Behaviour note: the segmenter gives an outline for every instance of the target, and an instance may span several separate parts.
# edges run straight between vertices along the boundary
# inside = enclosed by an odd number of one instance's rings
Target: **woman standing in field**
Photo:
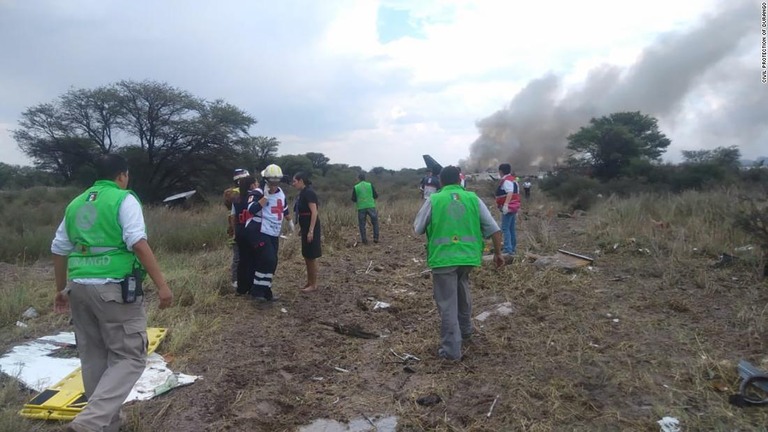
[[[306,293],[317,290],[318,265],[317,258],[321,258],[321,229],[318,211],[318,197],[314,190],[310,187],[312,183],[308,178],[307,174],[303,172],[295,173],[292,181],[293,186],[300,192],[295,203],[294,211],[297,216],[300,228],[300,232],[302,248],[302,255],[305,260],[307,271],[307,282],[301,291]]]

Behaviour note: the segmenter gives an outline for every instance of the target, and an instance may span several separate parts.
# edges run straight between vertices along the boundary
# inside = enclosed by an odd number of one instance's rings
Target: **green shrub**
[[[144,213],[148,234],[148,241],[153,248],[173,252],[183,252],[213,249],[223,247],[228,241],[226,234],[227,220],[227,211],[217,203],[213,205],[209,205],[194,207],[190,209],[159,207],[145,207]]]
[[[0,431],[14,432],[17,431],[39,431],[43,429],[43,425],[38,421],[31,421],[21,417],[17,413],[19,407],[28,401],[34,394],[23,387],[20,382],[13,378],[0,373]]]
[[[600,183],[594,179],[572,173],[565,172],[545,178],[541,183],[541,189],[550,196],[566,204],[573,210],[579,209],[583,210],[587,210],[595,203],[598,193],[601,193],[602,188]]]
[[[759,264],[762,268],[762,276],[768,276],[768,266],[765,261],[768,256],[768,200],[746,196],[741,196],[739,199],[739,204],[736,208],[736,213],[734,217],[735,225],[755,241],[760,249],[760,258],[761,262]]]
[[[79,193],[77,189],[70,188],[34,187],[27,189],[10,192],[0,192],[0,219],[3,223],[0,227],[0,261],[8,262],[33,261],[38,258],[50,255],[50,245],[56,230],[63,217],[64,210],[73,197]]]
[[[689,191],[679,194],[658,194],[646,193],[627,198],[613,196],[594,208],[592,213],[596,216],[591,230],[594,237],[600,244],[626,243],[629,239],[648,248],[658,256],[688,256],[695,251],[715,257],[722,253],[750,243],[751,238],[736,228],[732,221],[738,202],[737,194],[734,190],[721,189],[707,192]]]

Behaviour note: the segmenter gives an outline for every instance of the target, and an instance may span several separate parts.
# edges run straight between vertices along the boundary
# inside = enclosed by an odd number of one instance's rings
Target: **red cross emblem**
[[[271,207],[271,213],[276,214],[277,214],[277,218],[279,222],[282,220],[284,208],[283,203],[281,199],[277,199],[276,205]]]
[[[240,224],[243,225],[249,220],[252,218],[247,208],[242,210],[242,212],[238,215],[238,219]]]

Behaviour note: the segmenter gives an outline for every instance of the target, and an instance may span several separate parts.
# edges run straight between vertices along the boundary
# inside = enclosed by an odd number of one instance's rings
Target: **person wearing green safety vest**
[[[358,174],[358,182],[353,188],[351,200],[356,203],[360,236],[363,244],[368,244],[366,229],[367,218],[370,218],[373,229],[373,239],[374,243],[379,243],[379,226],[378,215],[375,206],[375,201],[379,196],[371,183],[366,181],[365,173]]]
[[[120,428],[120,408],[145,368],[147,351],[147,321],[141,284],[144,273],[148,273],[156,285],[160,309],[172,306],[173,295],[167,284],[147,240],[145,224],[139,199],[127,188],[129,178],[127,161],[121,156],[110,154],[101,157],[97,162],[98,180],[68,205],[51,245],[54,269],[56,293],[53,310],[58,313],[71,312],[82,370],[82,376],[87,405],[65,429],[71,432],[108,431],[117,432]]]
[[[492,238],[494,250],[493,260],[498,268],[504,265],[501,249],[502,241],[500,228],[487,207],[474,192],[467,191],[460,186],[460,172],[455,166],[446,166],[440,173],[440,181],[444,188],[429,197],[419,211],[414,222],[415,234],[427,234],[427,263],[432,271],[433,294],[441,320],[439,357],[450,360],[460,360],[462,356],[462,341],[470,339],[473,333],[471,319],[471,301],[469,275],[473,267],[481,267],[484,244],[484,238]]]

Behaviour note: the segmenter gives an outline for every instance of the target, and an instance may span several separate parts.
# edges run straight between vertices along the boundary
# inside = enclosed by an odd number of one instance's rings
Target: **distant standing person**
[[[501,178],[495,194],[495,200],[498,207],[502,214],[502,219],[501,228],[503,236],[503,253],[513,256],[516,252],[516,215],[520,207],[520,203],[519,186],[514,175],[511,172],[511,165],[507,163],[499,164],[499,174]]]
[[[524,195],[526,199],[530,199],[531,189],[532,183],[531,185],[530,179],[526,179],[526,180],[523,184],[524,191]]]
[[[433,173],[432,168],[427,168],[426,175],[422,179],[420,183],[419,188],[422,193],[422,198],[426,200],[429,199],[429,196],[438,191],[441,187],[439,178]]]
[[[300,231],[302,255],[304,257],[307,271],[307,282],[301,291],[306,293],[314,291],[318,289],[318,276],[319,268],[317,260],[322,256],[321,239],[321,228],[319,216],[319,203],[317,195],[311,187],[312,183],[307,174],[303,172],[299,172],[294,175],[292,182],[294,186],[299,192],[294,208],[299,223]]]
[[[233,216],[230,211],[228,221],[227,234],[229,238],[229,243],[232,247],[232,259],[230,267],[231,284],[233,288],[237,288],[238,278],[237,274],[240,257],[239,250],[235,237]],[[250,173],[244,169],[234,169],[233,176],[234,187],[227,188],[224,192],[223,197],[223,202],[228,211],[232,209],[233,202],[237,200],[240,195],[240,189],[238,183],[240,179],[250,176]]]
[[[368,244],[366,229],[367,218],[370,218],[373,228],[373,243],[379,243],[379,224],[375,201],[379,197],[374,187],[371,183],[366,181],[366,177],[364,173],[358,174],[358,182],[353,188],[351,200],[356,203],[360,236],[363,244]]]
[[[471,338],[473,332],[471,320],[471,301],[469,275],[473,267],[481,266],[484,247],[484,238],[492,237],[494,252],[494,262],[498,268],[504,265],[501,249],[501,234],[497,224],[487,207],[474,192],[464,190],[459,184],[459,170],[455,167],[449,166],[442,169],[440,179],[444,186],[441,191],[432,195],[421,207],[414,222],[414,229],[417,234],[427,234],[427,263],[432,270],[433,294],[441,319],[439,357],[451,360],[459,360],[462,355],[462,341]]]
[[[461,187],[466,188],[466,178],[465,174],[463,174],[461,167],[457,167],[459,171],[460,181],[459,183]]]
[[[53,311],[60,313],[71,312],[82,371],[82,383],[88,404],[65,429],[71,432],[108,431],[117,432],[120,428],[120,409],[136,382],[145,370],[147,353],[147,319],[144,307],[144,293],[141,286],[144,275],[148,273],[156,286],[160,309],[172,306],[173,295],[166,282],[147,239],[145,222],[139,200],[127,187],[129,180],[128,162],[122,157],[112,153],[100,157],[97,162],[97,181],[68,205],[51,245],[56,289]]]

